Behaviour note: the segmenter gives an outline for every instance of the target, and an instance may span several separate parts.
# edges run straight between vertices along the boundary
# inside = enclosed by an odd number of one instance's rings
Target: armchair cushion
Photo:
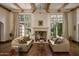
[[[21,39],[23,40],[19,40],[19,43],[23,44],[21,43],[27,43],[27,40],[25,39]]]

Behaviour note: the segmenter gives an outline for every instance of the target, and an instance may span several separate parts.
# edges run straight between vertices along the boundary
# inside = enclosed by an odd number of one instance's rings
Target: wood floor
[[[8,53],[10,51],[11,45],[11,41],[7,41],[9,42],[1,43],[0,44],[0,53]]]
[[[29,56],[52,56],[52,53],[50,49],[48,44],[46,43],[42,44],[38,43],[34,43],[32,47],[28,53],[26,54]]]
[[[71,56],[69,55],[74,56],[79,56],[79,43],[74,42],[70,41],[70,53],[69,54],[67,53],[53,53],[53,50],[52,52],[49,46],[50,45],[46,43],[42,45],[36,43],[35,42],[27,53],[22,53],[19,55],[24,56]],[[7,42],[2,44],[1,42],[0,45],[0,53],[9,53],[11,46],[11,42]]]

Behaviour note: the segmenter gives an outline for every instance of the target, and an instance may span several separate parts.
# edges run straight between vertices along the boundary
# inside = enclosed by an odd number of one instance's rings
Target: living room
[[[78,32],[79,28],[78,24],[79,24],[78,20],[79,12],[79,3],[0,3],[0,55],[3,56],[79,56],[79,34]]]

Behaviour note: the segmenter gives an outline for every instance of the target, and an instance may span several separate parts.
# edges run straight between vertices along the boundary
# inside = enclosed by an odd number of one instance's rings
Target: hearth
[[[47,33],[46,31],[35,31],[35,41],[39,41],[42,40],[46,41]]]

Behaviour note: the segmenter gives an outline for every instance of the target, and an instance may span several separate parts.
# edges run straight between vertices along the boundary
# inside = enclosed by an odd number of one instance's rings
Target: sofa
[[[21,42],[24,38],[24,36],[20,36],[20,37],[14,39],[11,44],[11,47],[17,49],[18,46],[18,50],[21,52],[27,52],[30,48],[33,42],[33,40],[32,39],[28,40],[26,38],[26,42],[24,41],[25,42]]]
[[[50,38],[49,43],[49,44],[53,52],[69,52],[70,48],[69,41],[66,39],[63,40],[63,42],[57,44],[56,45],[55,40],[51,40]]]

